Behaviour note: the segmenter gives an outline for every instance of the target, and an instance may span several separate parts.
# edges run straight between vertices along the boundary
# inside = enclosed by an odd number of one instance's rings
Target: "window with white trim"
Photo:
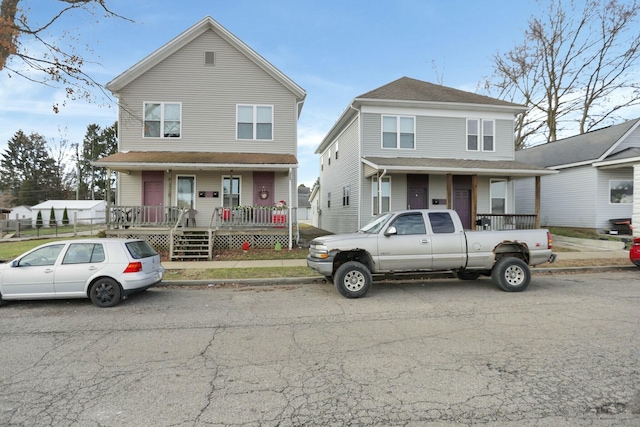
[[[237,140],[273,140],[273,107],[261,105],[237,105]]]
[[[629,180],[609,180],[610,194],[610,204],[629,204],[633,203],[633,181]]]
[[[328,192],[327,195],[327,208],[330,208],[331,206],[331,192]]]
[[[494,120],[478,119],[467,119],[467,151],[495,151],[494,140],[494,130],[495,124]]]
[[[327,152],[327,155],[328,165],[331,165],[331,148],[329,148]]]
[[[389,212],[390,208],[391,187],[390,182],[390,177],[383,177],[381,181],[381,194],[382,208],[381,212]],[[379,205],[378,200],[378,178],[373,176],[372,181],[372,187],[373,215],[378,215],[378,210]]]
[[[195,204],[195,176],[177,176],[176,187],[177,185],[176,194],[176,205],[180,208],[185,208],[190,209],[194,208]]]
[[[335,148],[335,157],[336,161],[338,159],[338,155],[339,145],[338,141],[336,141]]]
[[[415,149],[415,117],[395,116],[382,116],[382,148],[390,148]]]
[[[495,180],[491,179],[490,184],[491,212],[493,214],[507,214],[507,180]]]
[[[349,206],[350,202],[350,187],[348,184],[347,186],[343,186],[343,196],[342,205],[345,206]]]
[[[223,179],[223,207],[228,208],[232,208],[240,206],[240,177],[236,177],[224,176]]]
[[[143,138],[179,138],[181,135],[181,103],[162,103],[144,102],[144,117]]]

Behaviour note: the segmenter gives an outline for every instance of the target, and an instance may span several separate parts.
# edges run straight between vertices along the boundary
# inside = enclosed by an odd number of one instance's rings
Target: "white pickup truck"
[[[554,262],[556,255],[552,253],[552,237],[548,230],[465,231],[456,212],[452,210],[410,210],[381,214],[356,233],[322,236],[311,241],[306,265],[332,282],[343,296],[350,298],[363,297],[372,285],[372,274],[386,274],[437,271],[452,271],[460,280],[475,280],[481,275],[490,276],[500,289],[512,292],[523,291],[528,287],[531,277],[529,266]]]

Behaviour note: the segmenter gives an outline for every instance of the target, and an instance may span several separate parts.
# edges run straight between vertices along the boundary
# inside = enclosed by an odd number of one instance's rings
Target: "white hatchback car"
[[[142,291],[161,282],[164,276],[159,254],[144,240],[134,239],[97,238],[57,241],[41,245],[10,262],[0,265],[0,304],[7,300],[66,298],[90,298],[94,304],[100,307],[112,307],[132,293]]]

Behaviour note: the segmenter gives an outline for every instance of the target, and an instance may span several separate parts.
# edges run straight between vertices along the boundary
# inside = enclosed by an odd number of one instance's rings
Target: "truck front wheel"
[[[530,270],[527,264],[521,259],[513,257],[506,257],[497,261],[492,270],[492,279],[497,286],[504,291],[509,292],[520,292],[525,290],[528,286],[530,282],[531,276]]]
[[[354,261],[350,261],[341,265],[336,271],[334,278],[334,282],[337,289],[342,295],[348,298],[357,298],[365,296],[372,284],[372,278],[371,273],[365,265],[359,262]]]

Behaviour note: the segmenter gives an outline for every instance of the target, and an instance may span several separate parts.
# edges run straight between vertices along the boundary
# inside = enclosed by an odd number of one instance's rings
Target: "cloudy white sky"
[[[299,182],[311,186],[318,174],[318,160],[314,152],[322,138],[354,97],[404,76],[442,84],[464,90],[475,91],[480,81],[492,72],[490,58],[497,52],[504,52],[520,42],[529,17],[540,10],[541,4],[534,0],[194,0],[106,0],[111,9],[135,22],[77,12],[66,15],[51,28],[48,36],[54,40],[66,31],[67,39],[74,36],[77,47],[88,46],[87,56],[91,61],[85,70],[98,82],[105,84],[203,18],[209,15],[250,46],[307,91],[307,97],[299,122]],[[19,130],[39,133],[55,143],[63,139],[72,143],[81,142],[88,124],[111,125],[116,119],[116,104],[98,92],[96,102],[70,101],[55,115],[51,106],[66,99],[60,88],[48,88],[14,76],[10,78],[4,70],[0,75],[0,150],[4,149],[8,140]],[[54,0],[22,0],[20,4],[33,24],[46,20],[59,11],[61,2]]]

